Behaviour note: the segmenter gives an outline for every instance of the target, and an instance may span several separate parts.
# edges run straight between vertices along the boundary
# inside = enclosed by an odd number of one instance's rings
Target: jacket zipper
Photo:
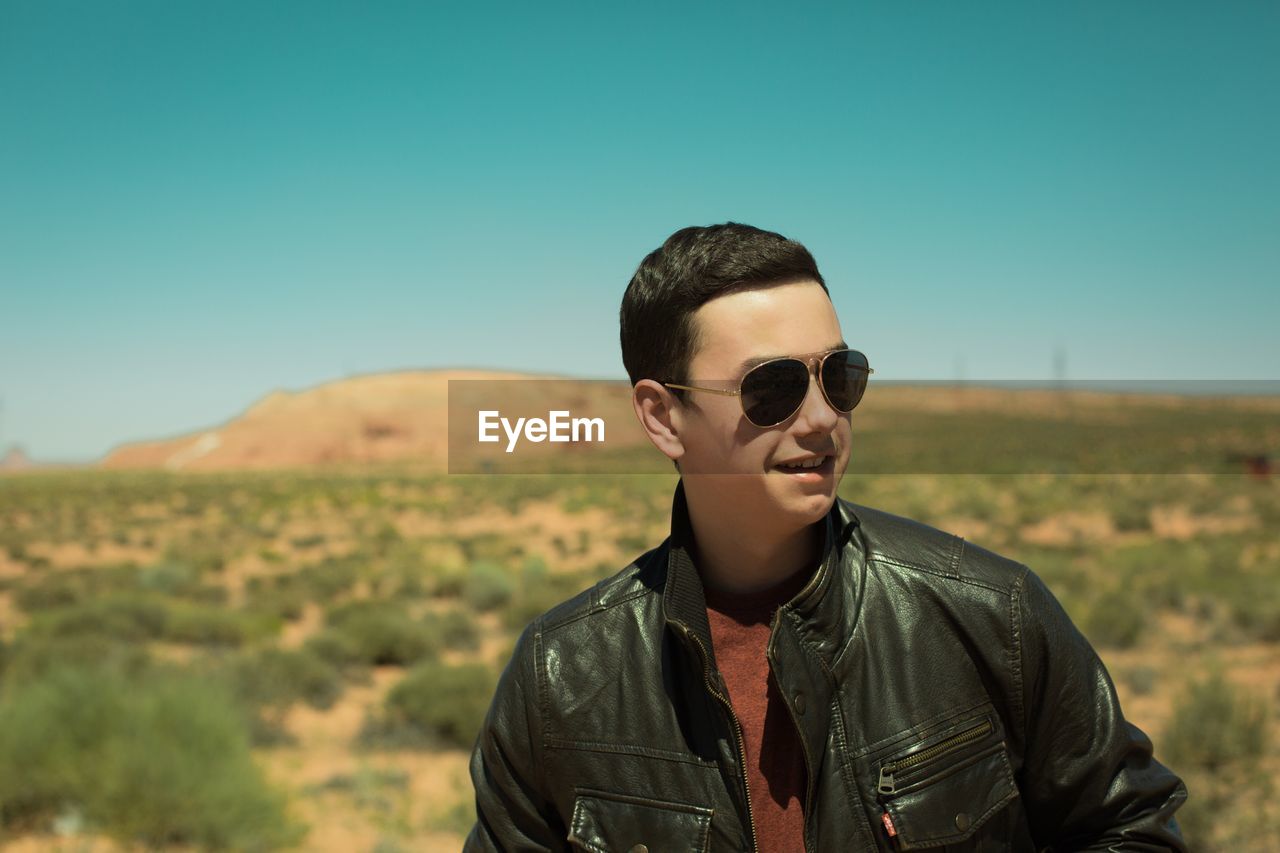
[[[895,762],[887,762],[880,767],[877,789],[880,794],[890,795],[896,792],[894,775],[899,771],[906,770],[934,759],[988,734],[993,730],[991,720],[984,720],[983,722],[948,738],[925,750]]]
[[[681,624],[686,637],[692,640],[697,646],[702,656],[704,681],[708,689],[726,708],[733,723],[738,747],[741,775],[746,796],[746,803],[751,846],[751,851],[755,853],[758,849],[749,785],[746,769],[747,758],[745,752],[744,739],[739,720],[728,698],[722,695],[711,681],[709,671],[709,655],[702,641]]]

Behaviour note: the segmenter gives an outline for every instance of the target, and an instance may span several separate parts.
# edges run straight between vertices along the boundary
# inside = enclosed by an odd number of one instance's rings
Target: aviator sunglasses
[[[665,387],[740,397],[744,415],[757,427],[766,428],[775,426],[791,418],[801,408],[808,393],[810,373],[815,373],[820,388],[828,404],[841,413],[850,413],[860,402],[872,371],[864,354],[853,349],[839,349],[820,353],[770,359],[752,367],[742,376],[737,389],[725,390],[663,382]]]

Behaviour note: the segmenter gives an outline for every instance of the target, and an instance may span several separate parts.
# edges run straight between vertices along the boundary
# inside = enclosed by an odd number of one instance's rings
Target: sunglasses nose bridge
[[[819,355],[797,360],[805,363],[806,375],[806,384],[805,393],[793,415],[802,411],[807,404],[811,391],[816,391],[823,406],[831,406],[821,379],[821,368],[826,355]]]
[[[821,371],[822,363],[826,360],[824,355],[809,357],[806,361],[806,368],[815,381],[821,386]]]

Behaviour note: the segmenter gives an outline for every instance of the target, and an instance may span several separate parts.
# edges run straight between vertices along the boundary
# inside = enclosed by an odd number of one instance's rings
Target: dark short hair
[[[700,343],[692,316],[697,309],[714,298],[744,289],[813,279],[830,295],[811,253],[801,244],[777,233],[742,224],[730,222],[716,225],[684,228],[674,233],[660,247],[644,257],[626,289],[620,309],[620,333],[623,361],[633,387],[641,378],[665,382],[688,382],[687,369]],[[681,401],[685,392],[672,389]]]

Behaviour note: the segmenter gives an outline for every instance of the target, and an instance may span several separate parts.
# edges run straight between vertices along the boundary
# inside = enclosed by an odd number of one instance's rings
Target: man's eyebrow
[[[738,366],[737,373],[740,375],[752,367],[773,359],[789,357],[790,354],[777,354],[752,357],[745,360]],[[827,352],[850,348],[846,341],[842,340],[838,343],[815,352]]]

